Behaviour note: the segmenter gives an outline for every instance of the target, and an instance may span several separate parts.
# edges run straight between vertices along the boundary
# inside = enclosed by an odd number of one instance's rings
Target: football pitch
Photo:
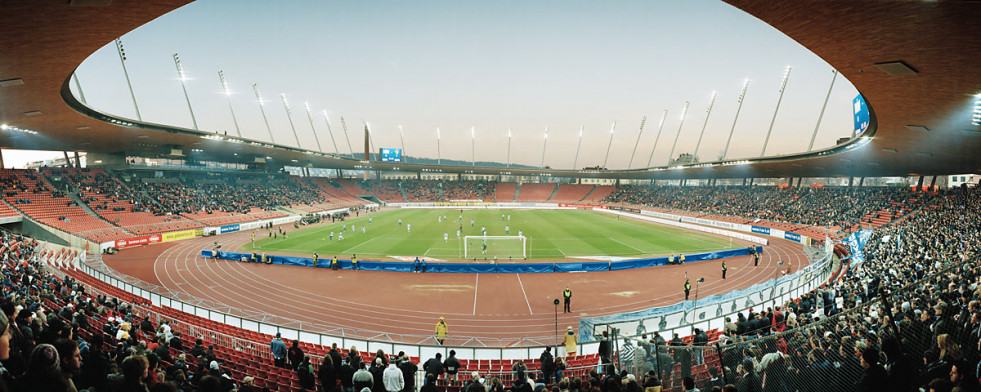
[[[397,209],[362,215],[333,223],[323,223],[287,229],[288,237],[270,238],[266,229],[255,230],[255,243],[247,243],[239,249],[243,252],[261,252],[310,257],[315,251],[323,260],[335,256],[345,260],[355,253],[361,259],[379,259],[420,257],[438,260],[464,260],[465,236],[480,236],[484,227],[488,236],[522,235],[526,238],[525,251],[528,259],[557,259],[576,258],[605,260],[612,257],[631,258],[687,253],[696,253],[727,249],[736,246],[728,239],[673,228],[597,212],[578,210],[487,210],[425,209]],[[481,256],[481,239],[471,239],[468,244],[469,258],[492,258],[496,247],[509,247],[507,254],[521,253],[520,240],[489,240],[488,252]]]

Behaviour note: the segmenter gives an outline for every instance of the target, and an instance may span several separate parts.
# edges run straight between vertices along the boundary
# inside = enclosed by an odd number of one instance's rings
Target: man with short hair
[[[540,368],[543,374],[544,381],[546,385],[551,384],[552,378],[554,374],[554,358],[551,352],[552,346],[547,346],[543,352],[540,357]]]
[[[400,362],[398,366],[399,370],[402,372],[404,384],[402,392],[415,392],[415,375],[418,369],[417,365],[412,362],[407,354],[400,357]]]
[[[444,373],[442,358],[442,353],[436,353],[435,357],[428,360],[423,364],[423,369],[426,374],[432,374],[438,378]]]
[[[451,381],[453,382],[457,381],[457,377],[461,364],[459,360],[455,356],[456,353],[455,350],[450,350],[447,359],[443,363],[443,368],[445,369],[447,376],[447,381]]]
[[[286,368],[286,360],[288,349],[285,343],[281,338],[281,334],[277,333],[272,341],[271,340],[270,346],[274,359],[275,366],[280,367]]]
[[[366,370],[366,366],[364,362],[361,362],[357,371],[353,374],[352,379],[353,388],[355,392],[359,392],[366,387],[371,391],[374,383],[374,378],[372,374]]]

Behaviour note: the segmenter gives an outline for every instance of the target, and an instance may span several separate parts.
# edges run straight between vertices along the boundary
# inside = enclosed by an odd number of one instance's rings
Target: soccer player
[[[334,232],[332,231],[331,231],[328,238],[332,241],[334,236]]]
[[[518,235],[519,237],[523,236],[523,232],[520,230],[519,229]]]
[[[356,232],[356,226],[353,222],[351,227],[353,232]]]
[[[407,231],[410,232],[411,232],[411,224],[407,224],[406,227],[407,227]]]
[[[366,228],[363,224],[362,229],[363,234],[366,233]]]
[[[444,232],[444,243],[448,243],[448,233],[446,232]]]
[[[509,226],[506,225],[505,230],[507,236],[509,233]]]
[[[482,227],[481,229],[482,235],[486,236],[486,227]]]
[[[482,240],[482,254],[486,254],[487,248],[487,244],[486,240]]]
[[[505,214],[502,214],[502,221],[506,220],[505,219]]]
[[[372,217],[369,217],[369,224],[373,223],[372,222]]]
[[[255,240],[255,233],[252,233],[251,236],[251,241],[254,242]]]
[[[509,213],[507,216],[507,221],[510,221],[511,217]]]
[[[401,226],[402,224],[402,220],[400,217],[398,220],[398,225]]]
[[[442,223],[442,216],[438,216],[438,223]]]
[[[346,231],[347,229],[347,225],[345,224],[344,223],[342,227],[343,231]]]
[[[339,241],[342,241],[344,238],[344,233],[343,231],[338,233],[338,237]]]
[[[456,235],[458,239],[461,237],[461,230],[458,229],[456,232]]]
[[[475,223],[473,219],[472,218],[470,222],[471,224],[471,228],[474,228],[474,223]]]

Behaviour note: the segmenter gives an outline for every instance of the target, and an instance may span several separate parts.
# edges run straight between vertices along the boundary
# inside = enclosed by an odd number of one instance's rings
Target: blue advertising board
[[[752,232],[757,233],[768,235],[770,234],[770,228],[766,227],[752,226]]]
[[[801,242],[801,235],[796,233],[785,232],[784,235],[785,238],[796,242]]]
[[[232,224],[234,225],[221,226],[219,230],[220,230],[221,235],[222,234],[239,231],[240,229],[240,225],[238,224]]]
[[[854,132],[852,136],[855,137],[862,133],[868,128],[870,120],[870,113],[866,102],[861,94],[860,94],[853,99],[854,127]]]

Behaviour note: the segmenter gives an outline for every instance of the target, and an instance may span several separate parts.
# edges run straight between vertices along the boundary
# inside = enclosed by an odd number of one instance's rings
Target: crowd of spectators
[[[863,223],[862,219],[881,210],[888,210],[892,213],[905,214],[933,199],[933,193],[916,192],[907,187],[851,187],[785,188],[757,186],[676,187],[670,186],[623,185],[603,201],[610,203],[619,203],[719,215],[829,227],[850,227]]]
[[[210,212],[219,211],[229,213],[247,213],[256,208],[269,211],[281,206],[289,207],[295,204],[310,204],[327,202],[325,198],[318,192],[305,184],[295,182],[280,178],[247,181],[229,176],[220,180],[211,180],[188,176],[182,176],[175,182],[136,182],[132,185],[135,190],[144,191],[160,203],[165,210],[172,214]]]
[[[666,382],[693,376],[693,369],[704,350],[719,350],[721,367],[708,367],[712,375],[693,378],[705,390],[731,382],[737,391],[918,391],[979,391],[978,377],[981,355],[981,273],[977,258],[981,243],[981,191],[957,189],[940,193],[937,207],[926,208],[901,222],[876,231],[865,249],[865,261],[852,264],[840,280],[780,306],[739,315],[737,320],[727,319],[717,347],[699,347],[708,340],[695,338],[690,341],[641,338],[636,353],[643,359],[636,372],[653,371],[655,377]],[[680,367],[680,374],[670,371]]]

